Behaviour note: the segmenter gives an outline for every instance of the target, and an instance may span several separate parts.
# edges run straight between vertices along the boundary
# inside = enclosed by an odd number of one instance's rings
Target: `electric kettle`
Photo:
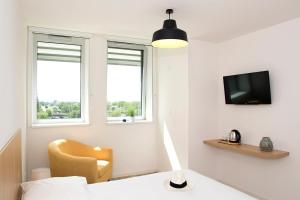
[[[240,143],[241,141],[241,135],[239,131],[234,129],[229,133],[229,142],[234,143]]]

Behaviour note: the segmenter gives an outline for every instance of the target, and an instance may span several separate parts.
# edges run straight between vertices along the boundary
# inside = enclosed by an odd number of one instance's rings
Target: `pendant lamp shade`
[[[165,13],[169,14],[169,19],[165,20],[163,26],[163,28],[153,33],[152,46],[159,48],[180,48],[184,47],[188,45],[187,33],[186,32],[182,30],[177,28],[176,20],[170,19],[170,15],[171,13],[172,15],[173,11],[172,9],[168,9]]]

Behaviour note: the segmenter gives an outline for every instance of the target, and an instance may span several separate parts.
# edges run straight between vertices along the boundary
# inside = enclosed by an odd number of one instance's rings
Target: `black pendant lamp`
[[[186,47],[188,44],[187,34],[186,32],[182,30],[177,28],[176,21],[172,19],[170,19],[170,15],[173,13],[173,9],[167,9],[166,12],[169,16],[169,19],[165,20],[163,26],[163,28],[153,33],[152,45],[153,47],[162,48],[179,48]]]

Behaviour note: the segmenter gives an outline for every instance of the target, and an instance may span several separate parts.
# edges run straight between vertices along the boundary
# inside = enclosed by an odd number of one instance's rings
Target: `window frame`
[[[77,34],[73,32],[67,31],[57,31],[50,29],[33,28],[29,28],[28,41],[28,106],[27,110],[28,114],[28,125],[31,125],[32,127],[39,126],[48,126],[71,125],[80,125],[89,124],[89,92],[88,88],[89,56],[89,37],[86,37],[86,35]],[[81,52],[80,75],[80,96],[81,114],[81,118],[71,119],[37,119],[37,42],[45,42],[67,44],[74,45],[78,45],[82,46]]]
[[[107,40],[107,51],[108,53],[108,48],[115,48],[129,50],[140,50],[142,51],[142,55],[141,60],[142,58],[142,64],[141,69],[142,67],[141,80],[141,85],[142,83],[141,92],[141,107],[142,115],[140,116],[136,116],[134,117],[135,121],[146,121],[147,119],[147,108],[146,110],[147,104],[147,85],[148,81],[147,78],[148,64],[149,50],[146,46],[148,45],[131,43],[117,41]],[[108,117],[107,113],[107,105],[106,107],[106,118],[107,122],[113,122],[111,123],[118,122],[123,122],[124,119],[126,119],[126,122],[130,122],[130,117],[126,116],[127,117]],[[108,69],[108,54],[107,52],[106,59],[107,59],[106,66]],[[108,106],[108,101],[106,97],[106,106],[107,104]],[[107,69],[107,73],[108,75],[108,71]]]

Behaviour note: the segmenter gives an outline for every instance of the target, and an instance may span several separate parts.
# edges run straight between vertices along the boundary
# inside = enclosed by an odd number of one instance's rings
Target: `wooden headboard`
[[[0,200],[18,200],[20,196],[20,191],[21,175],[22,171],[21,166],[21,132],[19,129],[17,132],[5,146],[1,149],[0,154]]]

